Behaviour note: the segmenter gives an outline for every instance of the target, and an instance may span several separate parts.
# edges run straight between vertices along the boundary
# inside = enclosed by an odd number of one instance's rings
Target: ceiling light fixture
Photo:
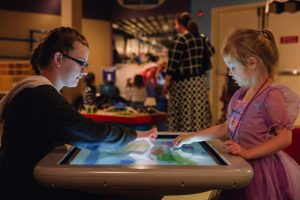
[[[161,5],[166,1],[164,0],[117,0],[118,4],[121,5],[121,6],[129,9],[142,10],[152,9]]]

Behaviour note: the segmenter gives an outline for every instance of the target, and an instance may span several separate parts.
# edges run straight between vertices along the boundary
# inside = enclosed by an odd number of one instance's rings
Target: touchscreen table
[[[213,189],[231,189],[243,187],[251,181],[253,174],[252,169],[248,163],[241,158],[236,156],[232,156],[226,153],[224,144],[219,140],[184,145],[180,148],[172,149],[171,146],[173,140],[176,135],[168,133],[160,133],[158,139],[154,142],[143,139],[138,140],[129,144],[120,150],[110,151],[102,149],[98,151],[90,151],[83,149],[74,148],[68,152],[61,149],[57,149],[47,155],[35,168],[35,177],[40,183],[50,187],[73,189],[78,189],[86,191],[104,193],[118,193],[127,194],[148,193],[155,195],[187,194],[196,193]]]
[[[189,145],[185,145],[181,148],[175,149],[171,149],[172,140],[165,138],[160,138],[153,142],[143,139],[131,143],[127,146],[121,150],[117,151],[104,151],[106,150],[99,151],[77,150],[74,157],[70,159],[67,159],[63,162],[67,162],[71,165],[144,165],[142,166],[149,165],[155,166],[160,165],[218,165],[218,160],[211,155],[209,153],[200,143],[194,143]]]

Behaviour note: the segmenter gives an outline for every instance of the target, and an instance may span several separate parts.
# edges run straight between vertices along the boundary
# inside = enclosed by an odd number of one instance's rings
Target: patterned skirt
[[[187,80],[177,82],[173,81],[170,86],[170,97],[168,109],[168,131],[175,132],[191,132],[201,130],[206,128],[210,126],[211,119],[211,115],[206,83],[204,75],[198,77],[194,77]]]

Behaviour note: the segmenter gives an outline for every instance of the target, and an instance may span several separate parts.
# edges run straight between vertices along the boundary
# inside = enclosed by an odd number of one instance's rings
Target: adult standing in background
[[[168,110],[168,131],[179,131],[190,132],[205,129],[210,125],[211,116],[207,91],[208,91],[206,81],[204,74],[210,67],[205,64],[206,60],[215,53],[213,48],[205,37],[201,34],[199,34],[197,24],[192,19],[189,13],[185,12],[177,15],[175,19],[175,28],[178,34],[175,37],[170,48],[168,58],[168,63],[165,80],[164,91],[169,93],[170,96]]]

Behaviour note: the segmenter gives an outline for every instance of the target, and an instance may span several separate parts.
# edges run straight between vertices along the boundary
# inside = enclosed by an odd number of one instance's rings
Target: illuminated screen
[[[207,165],[211,166],[214,165],[218,165],[217,159],[200,143],[193,143],[188,145],[184,145],[180,148],[172,149],[171,146],[173,139],[171,138],[157,138],[154,142],[147,140],[143,139],[134,141],[130,143],[122,149],[118,151],[91,151],[82,149],[77,152],[68,162],[69,164],[74,165]]]

